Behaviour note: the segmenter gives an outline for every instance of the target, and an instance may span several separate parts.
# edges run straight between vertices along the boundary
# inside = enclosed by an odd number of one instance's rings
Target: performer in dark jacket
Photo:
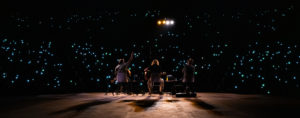
[[[152,63],[150,67],[145,69],[144,71],[148,74],[150,74],[150,77],[147,83],[148,85],[149,95],[151,95],[153,87],[154,82],[159,82],[160,84],[159,91],[161,95],[164,87],[164,81],[161,77],[161,69],[159,65],[159,61],[156,59],[155,58],[152,62]]]
[[[193,94],[195,92],[194,89],[194,85],[195,79],[194,75],[195,71],[195,67],[193,66],[194,60],[191,58],[190,57],[187,61],[187,63],[184,67],[182,71],[183,73],[183,83],[185,83],[186,92],[189,94],[190,90]]]

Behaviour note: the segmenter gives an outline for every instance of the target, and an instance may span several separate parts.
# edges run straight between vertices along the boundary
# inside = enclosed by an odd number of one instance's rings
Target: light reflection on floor
[[[1,98],[0,116],[1,118],[12,117],[23,117],[38,118],[42,117],[47,118],[71,118],[69,117],[88,118],[98,117],[105,118],[188,118],[193,117],[198,118],[231,117],[241,117],[245,118],[258,117],[278,117],[296,114],[300,107],[300,100],[293,98],[276,97],[257,95],[245,95],[225,93],[198,93],[196,98],[177,98],[174,96],[167,94],[161,95],[155,94],[151,96],[145,95],[127,95],[123,94],[115,96],[110,94],[106,95],[103,93],[80,93],[78,94],[50,95],[44,95],[20,98],[17,99]]]

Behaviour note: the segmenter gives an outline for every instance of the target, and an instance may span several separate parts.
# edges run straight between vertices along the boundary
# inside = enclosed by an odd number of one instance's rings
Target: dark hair
[[[190,57],[187,61],[187,63],[192,64],[194,63],[194,60],[191,58]]]
[[[124,59],[119,59],[119,64],[124,63]]]

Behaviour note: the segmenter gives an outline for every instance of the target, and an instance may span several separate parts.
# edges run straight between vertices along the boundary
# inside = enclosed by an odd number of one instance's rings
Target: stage
[[[236,118],[255,118],[259,117],[263,118],[270,117],[291,117],[293,114],[297,116],[300,109],[300,98],[293,98],[258,95],[247,95],[227,93],[198,93],[196,98],[188,98],[184,97],[178,98],[166,93],[163,95],[153,94],[152,96],[144,95],[126,95],[122,94],[113,96],[110,92],[107,96],[105,93],[78,93],[76,94],[41,95],[37,96],[7,97],[1,97],[0,109],[0,117],[3,118],[26,118],[73,118],[71,117],[80,118],[215,118],[219,117]]]

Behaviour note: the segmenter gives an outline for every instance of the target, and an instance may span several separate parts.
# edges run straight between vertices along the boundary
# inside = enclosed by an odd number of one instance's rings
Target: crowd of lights
[[[67,43],[68,55],[69,58],[62,58],[55,46],[59,45],[56,40],[47,41],[45,40],[36,41],[35,43],[8,35],[4,33],[0,34],[0,50],[1,58],[0,79],[2,88],[15,88],[19,87],[30,88],[49,88],[53,89],[62,88],[74,88],[89,87],[93,89],[105,90],[116,83],[108,83],[114,76],[114,68],[117,64],[117,60],[120,58],[128,59],[131,50],[135,50],[134,59],[129,68],[132,72],[132,79],[138,81],[140,86],[143,86],[143,70],[150,65],[151,60],[145,57],[149,57],[148,48],[151,47],[152,52],[151,56],[157,58],[160,62],[164,71],[175,76],[179,80],[182,76],[181,70],[189,57],[194,58],[196,70],[195,74],[198,81],[197,85],[199,89],[206,84],[210,85],[219,83],[215,83],[216,78],[223,78],[224,89],[236,91],[255,90],[260,93],[271,94],[279,88],[299,88],[299,75],[297,71],[299,67],[300,56],[298,48],[299,44],[296,44],[280,40],[273,42],[264,41],[263,36],[268,33],[279,32],[278,19],[284,19],[293,13],[293,5],[285,9],[269,9],[259,10],[253,13],[247,14],[254,17],[244,17],[245,12],[239,11],[232,14],[203,12],[195,15],[188,15],[184,16],[184,26],[185,30],[182,32],[168,31],[160,33],[140,42],[132,42],[128,48],[114,47],[109,47],[102,44],[93,42],[95,38],[94,34],[103,32],[109,30],[111,25],[120,24],[119,11],[106,11],[99,15],[87,15],[73,14],[63,17],[53,16],[38,18],[27,16],[12,16],[12,25],[16,29],[16,33],[22,34],[38,27],[44,29],[61,33],[75,31],[78,29],[84,29],[82,33],[88,36],[79,41],[71,41]],[[242,50],[235,50],[236,44],[225,40],[224,30],[220,30],[218,25],[214,22],[214,18],[230,16],[230,21],[237,23],[246,23],[255,28],[253,35],[257,36],[257,40],[250,41]],[[201,47],[192,47],[186,48],[180,41],[195,33],[208,42]],[[145,12],[137,12],[131,13],[127,16],[134,18],[154,19],[161,17],[161,11],[157,10],[148,10]],[[156,21],[158,26],[175,25],[175,20],[164,19]],[[223,68],[222,64],[223,60],[230,60],[227,68]],[[197,31],[200,28],[206,28],[201,32]],[[267,16],[266,20],[258,20]],[[81,23],[88,24],[82,27]],[[167,41],[168,45],[164,45]]]

